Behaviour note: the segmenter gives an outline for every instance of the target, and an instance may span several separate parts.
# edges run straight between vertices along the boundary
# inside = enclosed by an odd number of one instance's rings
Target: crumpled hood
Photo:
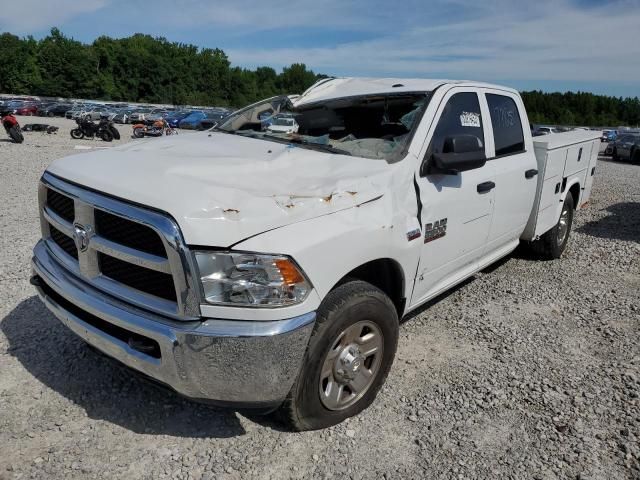
[[[262,232],[359,205],[381,197],[386,190],[392,166],[383,161],[320,152],[289,145],[227,134],[207,132],[136,141],[119,147],[74,155],[55,161],[47,170],[53,174],[73,182],[117,197],[166,211],[176,219],[188,244],[225,247]]]

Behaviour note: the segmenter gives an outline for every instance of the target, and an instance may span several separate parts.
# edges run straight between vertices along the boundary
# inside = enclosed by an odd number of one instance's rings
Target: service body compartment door
[[[524,233],[521,238],[525,240],[533,240],[545,233],[557,223],[566,190],[576,183],[580,186],[581,192],[578,205],[583,204],[590,194],[592,179],[591,173],[597,159],[599,144],[599,135],[592,131],[574,131],[549,135],[534,139],[535,154],[539,170],[543,178],[538,180],[538,189],[530,218]]]
[[[594,179],[599,152],[600,147],[599,142],[594,141],[592,144],[591,154],[589,159],[589,163],[587,169],[584,187],[581,195],[579,208],[583,207],[589,202]]]
[[[534,235],[537,236],[541,235],[553,227],[558,222],[557,211],[561,197],[561,190],[567,155],[567,150],[562,149],[546,152],[546,160],[543,167],[544,171],[540,194],[539,204]]]

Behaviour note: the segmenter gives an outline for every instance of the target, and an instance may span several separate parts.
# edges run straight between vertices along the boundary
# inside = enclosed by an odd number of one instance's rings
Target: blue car
[[[196,129],[200,121],[206,118],[206,114],[201,111],[194,111],[182,119],[178,121],[178,127],[182,129]]]
[[[169,114],[166,118],[167,123],[173,128],[178,128],[179,126],[180,121],[184,119],[192,113],[191,111],[188,111],[184,112],[174,112]]]

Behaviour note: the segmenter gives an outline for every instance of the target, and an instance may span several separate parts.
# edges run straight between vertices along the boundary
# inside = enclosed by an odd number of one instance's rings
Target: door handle
[[[537,175],[538,174],[538,170],[534,169],[530,169],[525,172],[525,178],[529,179]]]
[[[484,193],[488,192],[494,188],[495,188],[495,183],[491,181],[487,181],[489,182],[484,182],[477,185],[477,192],[480,193]]]

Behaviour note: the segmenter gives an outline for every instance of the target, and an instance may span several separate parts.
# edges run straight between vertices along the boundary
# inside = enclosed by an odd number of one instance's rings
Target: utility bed
[[[579,192],[578,198],[574,198],[577,210],[584,207],[589,201],[599,150],[601,133],[597,131],[586,131],[580,130],[537,137],[533,139],[534,149],[538,167],[537,188],[535,199],[527,226],[521,238],[525,240],[535,240],[550,229],[557,223],[562,203],[563,192],[577,183]]]

